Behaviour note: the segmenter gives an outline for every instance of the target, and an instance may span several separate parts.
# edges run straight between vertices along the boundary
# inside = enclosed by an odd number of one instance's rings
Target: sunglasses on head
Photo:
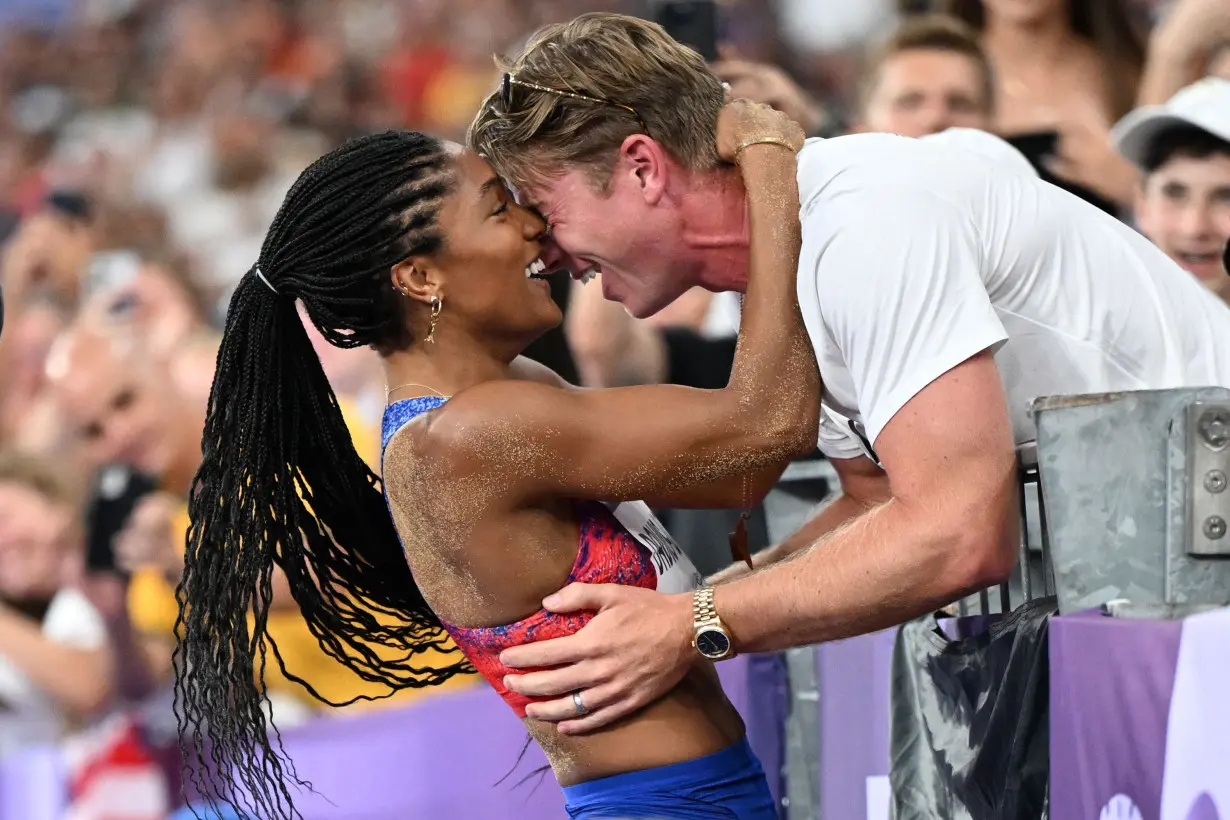
[[[550,94],[577,99],[619,108],[631,113],[636,119],[643,133],[648,135],[649,131],[642,118],[636,110],[629,106],[606,99],[570,91],[557,89],[518,79],[514,74],[506,72],[502,75],[501,94],[505,110],[512,109],[512,90],[514,85]]]

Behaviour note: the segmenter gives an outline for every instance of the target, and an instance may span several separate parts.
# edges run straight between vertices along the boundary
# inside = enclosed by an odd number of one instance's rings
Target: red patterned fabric
[[[594,502],[576,502],[581,524],[578,554],[567,583],[612,583],[655,589],[657,584],[657,575],[648,550],[629,534],[605,505]],[[593,612],[558,614],[540,610],[527,618],[509,625],[486,628],[463,628],[445,624],[447,630],[475,667],[521,718],[526,716],[525,706],[535,699],[511,691],[503,683],[504,675],[532,671],[528,669],[513,670],[500,662],[499,655],[507,647],[569,635],[579,631],[593,616]]]

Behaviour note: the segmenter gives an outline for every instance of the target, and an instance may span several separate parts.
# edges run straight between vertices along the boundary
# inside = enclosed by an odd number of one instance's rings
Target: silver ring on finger
[[[577,716],[582,716],[588,713],[588,710],[584,704],[582,698],[582,694],[580,690],[575,690],[572,694],[572,699]]]

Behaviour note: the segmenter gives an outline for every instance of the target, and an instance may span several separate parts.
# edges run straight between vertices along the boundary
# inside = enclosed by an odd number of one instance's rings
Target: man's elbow
[[[1009,579],[1017,563],[1019,544],[1015,495],[1010,493],[998,493],[993,497],[984,497],[964,514],[949,518],[943,538],[949,557],[949,572],[945,574],[951,581],[954,598],[1003,583]]]
[[[1008,581],[1016,565],[1018,556],[1017,546],[1002,538],[996,539],[992,532],[982,532],[977,544],[971,543],[965,545],[969,552],[969,559],[965,577],[967,591],[975,591],[998,585]]]

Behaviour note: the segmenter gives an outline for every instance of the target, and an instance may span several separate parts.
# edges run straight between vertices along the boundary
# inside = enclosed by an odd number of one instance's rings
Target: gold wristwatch
[[[714,604],[714,588],[710,586],[696,590],[693,594],[694,631],[693,646],[705,658],[715,661],[725,660],[735,656],[732,639],[730,633],[716,612]]]

